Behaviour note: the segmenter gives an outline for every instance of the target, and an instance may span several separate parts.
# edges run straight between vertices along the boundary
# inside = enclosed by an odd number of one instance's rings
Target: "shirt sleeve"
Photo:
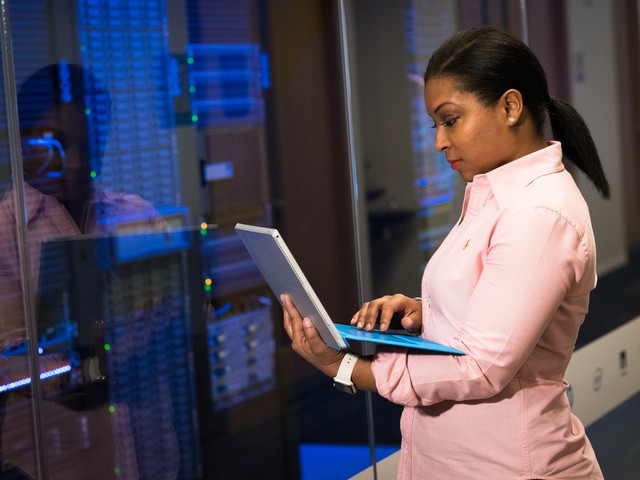
[[[592,243],[588,237],[588,223],[580,226],[559,213],[544,207],[530,207],[510,212],[498,221],[492,233],[482,271],[460,319],[460,328],[452,340],[451,345],[466,352],[465,356],[434,355],[406,352],[383,352],[375,355],[372,367],[379,393],[391,401],[405,405],[430,405],[446,400],[460,401],[489,398],[500,392],[517,373],[531,353],[567,294],[587,293],[592,289],[595,276]]]

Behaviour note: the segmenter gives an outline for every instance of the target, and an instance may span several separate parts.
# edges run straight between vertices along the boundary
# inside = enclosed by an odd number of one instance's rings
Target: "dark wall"
[[[272,175],[275,212],[275,222],[327,310],[336,322],[343,322],[350,318],[359,305],[357,282],[349,169],[337,11],[334,2],[302,2],[291,0],[268,1],[268,35],[270,46],[272,87],[269,110],[272,114],[268,122],[276,170]]]

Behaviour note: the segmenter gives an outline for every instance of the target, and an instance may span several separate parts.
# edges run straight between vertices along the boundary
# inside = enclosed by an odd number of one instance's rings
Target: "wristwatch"
[[[352,373],[359,356],[351,353],[346,353],[341,362],[341,363],[333,384],[336,389],[345,393],[354,394],[358,391],[351,379]]]

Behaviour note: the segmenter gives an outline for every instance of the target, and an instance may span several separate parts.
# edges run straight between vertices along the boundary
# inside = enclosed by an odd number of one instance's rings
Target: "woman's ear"
[[[514,89],[510,89],[505,91],[500,100],[500,106],[504,109],[505,119],[510,126],[517,124],[522,114],[524,107],[522,96],[518,90]]]

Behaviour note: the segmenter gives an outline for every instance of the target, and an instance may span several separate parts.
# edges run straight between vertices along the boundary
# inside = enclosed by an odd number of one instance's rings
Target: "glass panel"
[[[204,283],[203,259],[208,258],[209,244],[216,235],[213,231],[174,228],[166,231],[112,235],[88,235],[47,240],[42,247],[38,302],[41,358],[52,358],[59,362],[65,375],[45,389],[43,408],[47,433],[46,460],[52,478],[196,478],[200,465],[195,386],[195,352],[203,350],[206,338],[203,333]]]
[[[290,244],[314,279],[314,270],[327,275],[318,284],[335,319],[347,319],[357,306],[355,276],[349,241],[350,212],[339,199],[350,195],[346,164],[340,154],[342,112],[320,97],[316,86],[313,101],[301,108],[293,98],[304,99],[309,93],[288,82],[309,80],[311,71],[324,74],[310,79],[323,88],[326,99],[341,88],[338,63],[337,46],[331,43],[337,17],[329,4],[300,6],[252,1],[10,0],[22,165],[14,169],[25,195],[17,207],[9,195],[3,204],[11,212],[24,208],[27,247],[19,256],[15,215],[4,222],[6,263],[2,267],[3,316],[12,304],[18,312],[2,325],[4,339],[2,453],[7,471],[36,479],[36,449],[47,478],[315,478],[349,477],[369,464],[364,397],[349,398],[331,389],[331,382],[292,352],[281,326],[281,309],[231,227],[237,222],[281,227],[280,214],[306,230],[310,208],[321,206],[330,214],[316,224],[322,253],[305,251],[299,228],[290,228]],[[32,309],[37,332],[39,387],[30,391],[22,304]],[[282,33],[273,24],[303,31],[301,50],[279,53],[294,60],[272,62],[271,41]],[[283,175],[302,166],[321,187],[314,192],[335,205],[289,190],[298,180]],[[296,126],[296,136],[287,130],[292,110],[310,124]],[[10,167],[5,164],[0,181],[9,192]],[[290,49],[290,40],[274,39],[273,48]],[[19,273],[22,263],[31,267],[26,279]],[[12,383],[18,377],[26,379],[20,388]],[[336,163],[325,169],[326,158]]]
[[[15,110],[15,98],[6,98],[13,96],[13,72],[11,62],[11,51],[3,2],[2,21],[3,29],[0,43],[2,60],[0,90],[0,199],[0,292],[0,477],[20,478],[20,471],[38,472],[34,422],[34,413],[32,399],[37,391],[32,382],[36,370],[31,368],[34,348],[28,323],[34,321],[30,316],[31,296],[23,297],[23,289],[33,278],[24,278],[23,272],[29,272],[24,254],[32,245],[25,245],[24,204],[20,201],[23,194],[21,175],[16,179],[12,172],[17,166],[19,138],[17,119],[7,113]]]
[[[424,84],[423,77],[429,57],[445,39],[458,29],[492,23],[517,32],[520,28],[519,6],[509,2],[482,2],[434,0],[414,0],[398,2],[353,0],[350,25],[353,38],[356,102],[361,160],[361,181],[366,190],[366,216],[370,254],[368,258],[370,275],[368,297],[373,298],[398,292],[411,297],[419,295],[422,273],[428,261],[458,219],[465,185],[446,162],[443,153],[434,151],[435,132],[431,118],[426,114],[423,94]],[[402,408],[374,397],[375,441],[377,446],[388,446],[391,451],[398,450],[400,443],[399,419]]]
[[[462,184],[448,167],[443,155],[433,149],[434,133],[424,107],[423,76],[429,56],[441,42],[456,29],[456,10],[454,2],[434,0],[417,0],[407,2],[351,1],[350,21],[351,45],[353,58],[355,102],[361,171],[361,181],[366,191],[366,216],[363,220],[368,227],[369,256],[365,259],[371,276],[364,281],[371,287],[365,294],[368,299],[398,292],[410,296],[419,296],[422,270],[431,255],[457,219]],[[375,426],[375,443],[379,460],[398,450],[401,442],[399,425],[402,407],[373,396],[373,415]]]
[[[192,321],[189,312],[203,312],[203,299],[192,309],[203,280],[186,268],[201,268],[201,263],[184,258],[196,245],[177,230],[152,237],[115,241],[126,232],[176,229],[186,222],[187,209],[179,203],[177,145],[174,124],[165,11],[163,2],[51,2],[32,0],[11,3],[24,182],[32,292],[21,292],[37,314],[39,363],[42,397],[15,390],[8,396],[3,435],[3,460],[32,479],[38,476],[32,459],[34,444],[25,440],[31,436],[32,402],[43,426],[39,440],[48,478],[193,478],[200,469],[193,370]],[[101,238],[106,233],[119,236]]]

